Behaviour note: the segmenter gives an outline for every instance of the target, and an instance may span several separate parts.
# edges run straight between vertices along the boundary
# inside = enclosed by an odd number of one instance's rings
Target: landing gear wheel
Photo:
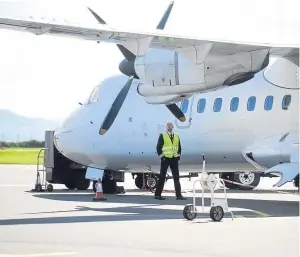
[[[193,210],[193,206],[192,204],[188,204],[190,205],[186,205],[184,208],[183,213],[184,218],[188,220],[193,220],[197,215],[197,213],[194,213]]]
[[[70,190],[74,190],[76,187],[75,183],[72,181],[70,181],[66,183],[65,182],[65,186]]]
[[[227,172],[225,173],[221,173],[220,176],[223,180],[224,179],[232,181],[234,180],[234,174],[232,173]],[[229,189],[237,189],[237,185],[233,184],[229,182],[224,181],[225,187]]]
[[[52,192],[53,190],[53,185],[52,184],[48,184],[47,186],[47,190],[48,192]]]
[[[211,206],[210,214],[210,218],[214,221],[218,221],[218,222],[222,220],[224,215],[224,212],[222,207],[220,206],[213,206],[212,208]]]
[[[147,175],[147,181],[146,185],[148,189],[149,187],[151,191],[154,191],[156,188],[158,183],[158,179],[156,175],[152,174],[151,173],[148,177]]]
[[[87,190],[89,188],[90,184],[90,180],[83,178],[85,179],[80,179],[77,181],[77,185],[76,188],[81,191],[82,190]]]
[[[241,185],[236,185],[237,187],[237,189],[244,190],[252,190],[259,184],[260,180],[260,173],[256,172],[243,172],[239,173],[234,173],[234,180],[232,181],[243,184],[243,186]]]
[[[299,175],[297,175],[297,176],[294,180],[293,182],[294,186],[298,188],[299,191]]]
[[[135,179],[135,184],[137,188],[142,189],[143,185],[143,177],[138,175]]]
[[[41,192],[42,190],[42,185],[40,184],[36,184],[35,189],[37,192]]]

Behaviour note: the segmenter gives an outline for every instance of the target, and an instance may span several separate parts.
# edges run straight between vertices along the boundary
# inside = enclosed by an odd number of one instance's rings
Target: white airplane
[[[136,185],[141,188],[142,173],[159,173],[160,160],[156,153],[156,145],[159,133],[164,132],[166,121],[173,119],[176,131],[180,134],[182,145],[182,156],[180,162],[180,172],[201,173],[203,154],[206,159],[206,171],[218,173],[223,177],[242,184],[254,187],[258,185],[261,174],[279,173],[282,179],[274,186],[281,186],[288,182],[294,181],[295,186],[299,186],[299,45],[280,45],[273,44],[208,40],[194,37],[186,37],[162,33],[173,6],[173,1],[167,9],[154,32],[142,32],[124,31],[110,28],[98,14],[89,9],[100,24],[90,27],[50,20],[32,18],[30,14],[16,16],[18,6],[11,3],[0,6],[0,27],[43,35],[45,34],[116,43],[126,59],[119,64],[120,72],[126,75],[109,78],[95,88],[86,102],[81,104],[65,121],[55,133],[55,144],[61,153],[71,160],[88,167],[88,171],[96,169],[137,174]],[[246,188],[227,183],[227,188]],[[268,62],[272,56],[276,57],[273,63]]]

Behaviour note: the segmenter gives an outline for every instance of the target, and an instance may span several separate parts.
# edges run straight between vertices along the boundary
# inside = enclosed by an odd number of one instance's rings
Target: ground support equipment
[[[213,173],[207,174],[205,171],[205,159],[203,155],[203,168],[201,178],[194,181],[193,186],[193,204],[189,204],[184,207],[183,214],[184,218],[188,220],[193,220],[199,214],[207,213],[213,221],[220,221],[224,218],[224,213],[230,213],[233,221],[233,214],[228,208],[228,204],[225,184],[223,179],[217,178]],[[196,205],[196,194],[195,189],[197,182],[200,182],[202,189],[202,206],[198,207]],[[221,190],[224,190],[224,198],[216,198],[214,193],[215,187],[219,184]],[[210,191],[210,209],[205,207],[204,198],[205,190]]]
[[[44,164],[40,164],[42,159],[44,163],[44,157],[48,150],[47,148],[41,148],[39,152],[37,158],[37,169],[36,180],[34,189],[32,189],[32,191],[39,192],[45,191],[52,192],[53,190],[53,185],[47,182],[46,179],[46,170]]]

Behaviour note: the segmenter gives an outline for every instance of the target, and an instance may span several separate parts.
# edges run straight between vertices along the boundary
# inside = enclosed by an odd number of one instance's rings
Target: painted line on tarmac
[[[58,256],[76,255],[79,254],[76,252],[58,252],[54,253],[44,253],[28,254],[0,254],[0,257],[35,257]]]
[[[269,217],[272,216],[268,214],[260,211],[255,210],[251,210],[252,212],[259,215],[263,217]]]
[[[241,215],[233,215],[233,218],[245,218],[245,216]]]

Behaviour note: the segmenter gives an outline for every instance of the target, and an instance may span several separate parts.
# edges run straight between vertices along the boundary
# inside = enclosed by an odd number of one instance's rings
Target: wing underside
[[[122,44],[133,53],[136,55],[143,55],[148,48],[154,48],[172,50],[183,53],[196,52],[201,61],[209,51],[209,55],[220,56],[231,55],[242,52],[248,52],[263,49],[270,49],[270,54],[277,56],[290,57],[299,55],[299,49],[297,46],[279,45],[250,42],[233,42],[218,40],[196,38],[165,34],[164,31],[156,30],[152,32],[146,32],[123,31],[110,28],[108,25],[96,24],[92,26],[86,26],[53,21],[39,20],[31,18],[21,18],[5,15],[0,11],[0,28],[20,31],[32,33],[38,35],[44,35],[44,34],[56,36],[67,37],[85,40],[100,41],[117,44]]]

